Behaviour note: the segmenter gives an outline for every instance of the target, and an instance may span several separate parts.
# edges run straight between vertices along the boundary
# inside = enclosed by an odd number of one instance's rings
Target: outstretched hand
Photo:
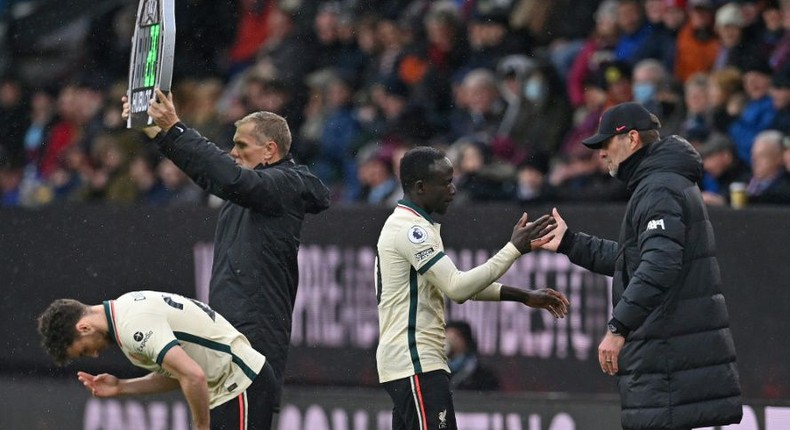
[[[532,222],[528,222],[528,214],[524,212],[514,227],[510,242],[514,244],[519,251],[523,254],[527,253],[544,245],[553,239],[554,235],[547,235],[557,227],[556,221],[549,215],[545,215]]]
[[[78,378],[83,384],[95,397],[113,397],[120,394],[119,379],[112,375],[104,373],[95,376],[85,372],[79,371],[78,374]]]
[[[121,99],[122,103],[122,117],[124,121],[128,120],[130,113],[130,104],[128,100],[128,97],[124,95]],[[152,139],[161,131],[160,127],[155,125],[141,129],[148,137]]]
[[[553,233],[551,240],[545,242],[540,245],[541,248],[548,251],[557,252],[560,244],[564,236],[568,229],[567,225],[563,218],[560,215],[556,208],[552,208],[552,216],[556,223],[556,228]]]
[[[555,318],[562,318],[567,315],[570,304],[569,301],[565,295],[552,289],[547,288],[545,289],[533,290],[527,292],[527,300],[525,304],[530,307],[548,310]]]

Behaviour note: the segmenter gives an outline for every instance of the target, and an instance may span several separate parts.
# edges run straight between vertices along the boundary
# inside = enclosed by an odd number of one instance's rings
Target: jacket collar
[[[274,167],[283,164],[293,165],[295,164],[291,155],[287,154],[286,156],[276,162],[266,165],[262,163],[260,163],[256,166],[255,166],[254,170],[256,170]]]

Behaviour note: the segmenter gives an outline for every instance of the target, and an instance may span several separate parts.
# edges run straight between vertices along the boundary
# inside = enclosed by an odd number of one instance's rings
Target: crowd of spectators
[[[594,133],[601,113],[611,105],[635,99],[661,118],[661,134],[681,134],[700,150],[706,174],[700,185],[709,205],[728,205],[730,183],[743,182],[751,203],[790,204],[790,4],[789,0],[446,0],[310,1],[288,0],[240,0],[224,2],[176,0],[177,31],[173,91],[182,120],[222,147],[230,149],[234,122],[251,111],[268,110],[285,116],[294,136],[292,154],[330,185],[335,202],[390,205],[402,195],[397,177],[399,157],[414,145],[432,145],[445,150],[455,166],[459,202],[626,201],[627,190],[609,175],[595,152],[583,147],[580,140]],[[1,7],[0,36],[0,103],[0,205],[33,207],[67,201],[163,205],[206,204],[212,201],[135,130],[128,130],[120,117],[120,99],[126,90],[128,60],[137,2],[105,0],[75,16],[49,6],[50,0],[26,0]]]

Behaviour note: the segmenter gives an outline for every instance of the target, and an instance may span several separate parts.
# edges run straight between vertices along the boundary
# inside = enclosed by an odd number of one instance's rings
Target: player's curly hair
[[[88,312],[88,307],[84,304],[76,300],[70,299],[58,299],[51,303],[48,307],[37,319],[38,329],[41,339],[41,344],[56,364],[62,366],[68,363],[67,348],[73,343],[77,336],[76,324],[80,318]]]

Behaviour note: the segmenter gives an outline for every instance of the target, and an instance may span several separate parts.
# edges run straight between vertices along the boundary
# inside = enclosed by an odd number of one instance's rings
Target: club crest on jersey
[[[414,226],[409,229],[408,233],[408,237],[409,241],[415,244],[419,244],[425,242],[428,236],[426,231],[422,227],[418,226]]]

